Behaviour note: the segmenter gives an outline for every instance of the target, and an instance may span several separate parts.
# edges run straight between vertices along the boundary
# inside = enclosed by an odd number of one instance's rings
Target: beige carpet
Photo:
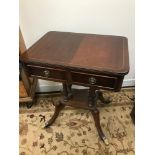
[[[76,109],[67,107],[61,112],[59,117],[57,118],[55,122],[50,128],[44,129],[42,127],[47,120],[52,116],[54,108],[52,104],[54,101],[58,100],[60,95],[50,96],[39,96],[35,105],[31,109],[27,109],[23,104],[20,107],[20,113],[19,117],[20,123],[19,125],[20,129],[19,149],[20,155],[134,155],[134,126],[130,117],[130,112],[132,108],[133,104],[134,94],[134,88],[125,88],[127,89],[122,89],[122,91],[118,93],[114,92],[105,92],[105,96],[111,96],[112,102],[107,106],[103,107],[99,106],[101,123],[102,128],[105,134],[109,140],[110,145],[106,146],[99,138],[98,134],[94,125],[93,119],[89,111],[80,109]]]

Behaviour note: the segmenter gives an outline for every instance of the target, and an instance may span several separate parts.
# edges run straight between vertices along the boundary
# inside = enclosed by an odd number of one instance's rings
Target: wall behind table
[[[134,71],[135,73],[134,66],[135,66],[134,55],[135,50],[134,45],[134,0],[74,0],[20,0],[19,6],[20,10],[19,17],[20,26],[25,42],[27,49],[48,31],[64,31],[73,32],[88,33],[113,35],[117,35],[124,36],[128,38],[129,49],[130,63],[130,72],[125,78],[123,85],[126,86],[130,86],[134,85],[135,78]],[[61,88],[56,83],[39,80],[39,88],[41,91],[45,89],[50,91],[52,89],[57,89]],[[52,83],[53,88],[51,86]]]

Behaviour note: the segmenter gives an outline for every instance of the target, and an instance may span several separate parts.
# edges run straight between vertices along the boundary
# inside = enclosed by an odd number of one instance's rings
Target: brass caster
[[[108,147],[109,143],[109,142],[107,138],[105,137],[103,140],[106,146],[107,145]]]
[[[43,128],[46,128],[50,125],[48,124],[50,123],[46,122]]]

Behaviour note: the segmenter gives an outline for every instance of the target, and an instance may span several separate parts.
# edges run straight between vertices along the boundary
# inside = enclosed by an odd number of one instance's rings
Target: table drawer
[[[102,87],[111,89],[115,89],[117,80],[118,80],[117,77],[104,76],[100,75],[90,74],[83,73],[73,72],[71,73],[72,75],[72,81],[75,83],[84,84],[89,86],[93,85]]]
[[[27,70],[31,76],[37,76],[44,79],[50,79],[50,78],[54,80],[63,80],[64,82],[65,78],[65,71],[61,69],[46,67],[39,66],[27,65],[26,68],[27,66]]]

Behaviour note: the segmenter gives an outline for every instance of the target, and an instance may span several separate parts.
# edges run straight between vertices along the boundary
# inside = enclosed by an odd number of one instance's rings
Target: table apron
[[[62,69],[60,68],[56,68],[39,66],[31,65],[26,65],[25,68],[29,75],[33,77],[38,77],[36,78],[41,79],[48,80],[58,82],[65,82],[69,84],[74,84],[83,86],[90,87],[92,86],[109,90],[119,91],[121,88],[123,80],[124,77],[120,76],[114,76],[102,75],[94,73],[88,73],[76,71]]]

